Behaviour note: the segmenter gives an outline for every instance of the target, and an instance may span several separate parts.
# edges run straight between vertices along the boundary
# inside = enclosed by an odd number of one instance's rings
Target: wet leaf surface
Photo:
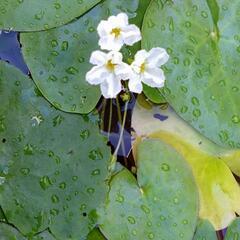
[[[159,140],[144,140],[138,147],[137,158],[138,168],[137,179],[126,169],[121,171],[114,176],[110,183],[110,191],[104,209],[99,212],[100,216],[100,228],[105,236],[111,240],[130,239],[167,239],[171,240],[178,239],[183,239],[188,240],[192,239],[196,225],[198,212],[198,196],[196,186],[191,172],[188,166],[180,155],[172,148]]]
[[[50,105],[39,93],[32,80],[26,77],[19,71],[1,61],[0,66],[0,137],[1,141],[0,146],[0,174],[1,178],[0,191],[0,204],[3,209],[8,221],[13,224],[24,234],[30,236],[49,227],[54,235],[60,239],[84,239],[88,233],[96,224],[96,209],[104,200],[108,188],[105,181],[108,176],[108,163],[110,156],[110,150],[106,145],[106,139],[100,135],[98,127],[98,117],[93,115],[77,115],[60,112]]]
[[[63,25],[80,16],[90,9],[95,5],[101,1],[99,0],[56,0],[43,0],[39,1],[33,0],[5,0],[0,2],[0,7],[1,11],[0,18],[0,29],[9,29],[17,31],[33,31],[46,30],[55,27]]]
[[[239,201],[240,197],[240,188],[229,168],[239,174],[240,165],[239,158],[239,150],[235,151],[222,148],[210,141],[195,130],[183,120],[170,108],[163,110],[158,107],[153,108],[152,111],[136,106],[133,115],[133,127],[135,130],[138,137],[135,143],[137,146],[139,139],[147,137],[160,139],[175,148],[185,159],[191,167],[197,184],[200,197],[200,210],[199,214],[201,219],[208,219],[214,226],[217,231],[228,226],[231,221],[235,218],[235,212],[240,213],[240,205]],[[156,114],[169,117],[162,121],[156,118]]]
[[[239,21],[239,16],[240,6],[239,1],[229,1],[225,0],[213,1],[166,1],[165,5],[161,0],[151,1],[151,3],[144,18],[142,47],[148,49],[159,46],[166,48],[171,57],[165,68],[166,78],[167,76],[166,86],[162,91],[166,99],[173,107],[177,113],[201,133],[216,143],[225,147],[240,148],[240,124],[239,91],[240,87],[239,80],[239,56],[240,52]]]

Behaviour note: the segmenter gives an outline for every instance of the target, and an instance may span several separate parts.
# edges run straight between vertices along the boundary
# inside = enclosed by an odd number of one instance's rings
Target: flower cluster
[[[150,86],[159,88],[164,86],[165,78],[163,70],[160,67],[168,61],[169,56],[164,48],[153,48],[148,52],[145,50],[141,50],[137,52],[131,65],[124,63],[122,54],[119,50],[125,45],[131,46],[135,43],[141,41],[141,32],[137,26],[128,22],[128,17],[125,13],[121,13],[116,16],[112,16],[105,20],[101,21],[97,29],[99,37],[99,45],[102,50],[106,50],[109,52],[105,52],[98,50],[93,52],[90,58],[90,63],[95,65],[86,75],[87,82],[93,85],[97,85],[100,84],[102,94],[106,98],[115,98],[122,89],[121,81],[129,80],[128,86],[130,91],[137,93],[141,93],[143,89],[142,82]]]

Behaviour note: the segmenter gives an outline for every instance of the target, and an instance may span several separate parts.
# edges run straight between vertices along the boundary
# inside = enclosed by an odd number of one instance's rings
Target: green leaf
[[[216,240],[218,239],[216,234],[215,230],[211,224],[208,220],[199,220],[195,234],[193,240]]]
[[[159,104],[166,103],[166,101],[162,94],[161,94],[160,90],[156,88],[152,88],[144,84],[143,89],[143,91],[146,97],[151,101],[156,104]]]
[[[226,235],[224,239],[227,240],[236,240],[240,239],[240,219],[239,217],[237,218],[232,222],[227,230],[227,231]]]
[[[100,231],[100,230],[95,228],[95,229],[92,230],[89,234],[87,238],[87,240],[105,240],[105,238]]]
[[[4,223],[0,223],[0,239],[3,240],[26,240],[18,231],[18,230],[9,225]]]
[[[159,46],[166,48],[171,57],[169,61],[164,69],[167,77],[166,86],[162,91],[166,99],[173,107],[179,115],[204,135],[216,143],[222,146],[234,148],[240,147],[240,111],[239,104],[240,98],[239,92],[240,88],[239,77],[239,72],[240,40],[239,33],[240,29],[239,20],[240,3],[236,0],[232,1],[223,0],[215,1],[200,1],[196,0],[176,1],[168,1],[164,4],[159,0],[151,2],[144,19],[143,28],[143,36],[142,47],[148,49]]]
[[[0,223],[0,239],[3,240],[54,240],[55,238],[47,231],[45,231],[37,235],[32,238],[27,239],[15,228],[10,225],[4,223]]]
[[[188,166],[180,155],[173,149],[169,146],[158,140],[145,140],[138,146],[137,159],[138,168],[137,179],[127,170],[123,170],[115,175],[110,183],[110,191],[104,208],[100,213],[100,228],[103,233],[109,240],[131,239],[181,239],[188,240],[192,239],[196,225],[198,212],[198,198],[197,189],[191,172]]]
[[[86,12],[90,9],[95,5],[101,1],[99,0],[60,0],[56,1],[52,0],[43,0],[39,1],[33,0],[12,0],[8,1],[1,1],[0,4],[1,13],[0,16],[0,29],[10,29],[16,31],[36,31],[45,30],[59,26],[63,25],[80,16]]]
[[[90,70],[93,66],[88,62],[92,51],[99,49],[98,42],[99,38],[96,29],[101,20],[107,19],[109,15],[116,14],[120,12],[126,12],[130,18],[139,23],[143,16],[144,12],[139,10],[139,0],[105,0],[102,4],[98,5],[86,14],[76,21],[65,26],[48,31],[36,33],[27,33],[21,34],[21,42],[23,46],[23,54],[34,80],[42,94],[55,106],[60,109],[68,112],[87,113],[91,111],[96,105],[100,97],[100,93],[99,86],[92,86],[87,83],[85,79],[86,72]]]
[[[199,214],[202,219],[208,219],[217,230],[226,228],[235,217],[235,213],[240,214],[240,188],[229,168],[226,164],[228,164],[236,173],[240,174],[240,163],[239,161],[240,151],[225,149],[215,144],[206,138],[194,129],[181,118],[170,108],[164,110],[159,107],[152,108],[152,111],[141,108],[137,105],[135,107],[132,119],[132,125],[136,133],[136,138],[135,147],[142,138],[157,138],[167,143],[177,150],[185,159],[191,167],[196,181],[200,197],[200,210]]]
[[[30,236],[49,227],[54,235],[60,239],[84,239],[88,233],[96,224],[96,209],[104,199],[108,188],[104,181],[108,176],[108,163],[110,156],[110,150],[106,145],[106,139],[99,132],[97,117],[92,114],[83,116],[58,111],[42,98],[31,80],[25,76],[18,70],[1,61],[0,66],[0,120],[0,137],[2,141],[0,147],[0,176],[5,179],[0,183],[0,203],[9,222],[15,225],[23,234]]]

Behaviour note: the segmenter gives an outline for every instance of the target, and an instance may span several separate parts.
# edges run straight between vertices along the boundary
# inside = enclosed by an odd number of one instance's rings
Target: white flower
[[[106,20],[102,20],[99,24],[97,30],[100,37],[99,44],[101,48],[101,49],[119,51],[124,44],[132,46],[135,43],[141,40],[141,33],[139,29],[136,25],[133,24],[129,25],[128,21],[128,17],[125,13],[121,13],[116,16],[113,16],[109,17],[107,21]]]
[[[90,63],[96,65],[86,74],[86,78],[87,82],[93,85],[96,85],[100,84],[101,92],[105,98],[115,98],[122,88],[121,80],[128,80],[131,73],[131,67],[127,64],[122,62],[122,55],[120,52],[112,51],[108,53],[105,53],[101,51],[94,51],[91,56]]]
[[[164,86],[165,78],[163,70],[159,68],[168,61],[169,57],[165,49],[161,48],[153,48],[148,52],[145,50],[139,50],[135,56],[134,62],[131,65],[131,66],[133,73],[129,80],[129,87],[130,91],[137,93],[141,93],[143,89],[142,83],[146,83],[145,84],[150,86],[151,87],[155,87],[159,88]]]

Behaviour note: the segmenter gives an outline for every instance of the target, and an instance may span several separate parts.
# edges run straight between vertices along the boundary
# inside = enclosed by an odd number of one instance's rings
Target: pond
[[[12,3],[0,3],[0,28],[5,29],[0,32],[0,140],[0,239],[47,240],[99,240],[103,239],[114,240],[148,239],[189,240],[235,240],[240,239],[240,142],[239,73],[238,62],[239,58],[238,13],[240,5],[237,1],[185,1],[181,2],[153,0],[115,1],[82,0],[71,3],[56,0],[54,4],[41,3],[36,11],[36,3],[32,2],[27,6],[24,1],[16,2],[13,9]],[[34,11],[29,12],[30,5]]]

